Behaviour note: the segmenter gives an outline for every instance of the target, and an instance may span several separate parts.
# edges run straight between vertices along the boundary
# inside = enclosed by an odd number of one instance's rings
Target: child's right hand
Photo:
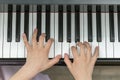
[[[98,46],[97,48],[96,46],[94,54],[92,57],[92,53],[90,44],[88,42],[84,42],[84,43],[79,42],[77,45],[80,47],[80,53],[78,53],[76,47],[73,46],[72,49],[72,53],[74,58],[73,63],[69,60],[69,58],[67,54],[65,54],[65,56],[64,60],[69,70],[75,79],[76,80],[92,80],[92,75],[94,66],[98,56],[99,50]]]

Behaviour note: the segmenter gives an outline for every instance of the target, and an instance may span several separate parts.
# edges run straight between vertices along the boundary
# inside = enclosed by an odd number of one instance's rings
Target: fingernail
[[[43,34],[44,38],[46,35],[44,32]]]
[[[23,38],[25,35],[25,33],[22,33]]]
[[[66,55],[64,56],[69,56],[68,53],[63,53]]]
[[[97,46],[97,47],[99,51],[99,46]]]
[[[54,42],[54,40],[55,39],[51,38],[52,42]]]
[[[85,43],[87,43],[87,41],[82,42]]]
[[[36,33],[37,29],[37,28],[35,28],[34,30]]]
[[[57,55],[59,56],[60,59],[61,57],[61,55]]]
[[[73,48],[74,48],[74,46],[70,47]]]

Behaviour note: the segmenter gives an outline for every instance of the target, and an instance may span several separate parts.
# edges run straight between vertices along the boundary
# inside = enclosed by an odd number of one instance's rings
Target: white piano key
[[[4,31],[3,27],[4,29],[3,24],[3,12],[1,12],[0,15],[0,58],[2,58],[3,52],[3,29]]]
[[[53,38],[54,40],[54,34],[55,36],[54,31],[54,27],[55,29],[54,22],[54,13],[51,13],[50,18],[50,38]],[[54,58],[54,48],[55,50],[54,41],[53,43],[50,50],[49,54],[49,58]]]
[[[109,13],[106,13],[106,44],[107,54],[107,58],[113,58],[113,49],[114,45],[113,47],[113,42],[110,42],[110,34],[109,21]]]
[[[105,23],[105,13],[101,13],[101,30],[102,42],[99,42],[99,58],[106,58],[107,57],[106,54],[106,48],[107,48],[106,44],[106,40],[105,37],[106,39],[105,26],[106,26]]]
[[[41,28],[42,31],[40,32],[45,33],[45,12],[42,12],[42,27],[41,25],[42,29]]]
[[[16,14],[17,13],[13,12],[12,17],[12,39],[11,46],[11,50],[10,54],[11,52],[10,57],[13,58],[17,58],[17,51],[18,47],[17,49],[18,45],[17,47],[16,36]]]
[[[33,23],[32,13],[30,11],[29,16],[29,43],[31,43],[32,39],[33,27],[32,21]]]
[[[118,19],[117,13],[114,13],[114,24],[115,32],[115,36],[114,49],[114,58],[120,58],[120,42],[118,40],[118,21],[117,17]]]
[[[7,30],[8,22],[7,24],[8,20],[8,13],[4,13],[4,38],[3,51],[3,58],[9,58],[10,56],[10,42],[7,42]]]
[[[66,13],[63,13],[63,37],[62,50],[63,48],[62,53],[62,58],[64,58],[64,53],[67,53],[69,55],[70,48],[69,44],[70,45],[67,41],[67,21],[66,23],[67,19],[66,15],[67,17]]]
[[[21,13],[21,16],[20,25],[21,23],[20,28],[20,42],[18,44],[18,58],[25,58],[25,48],[23,40],[22,35],[24,32],[24,13]]]
[[[34,30],[37,26],[37,11],[35,12],[34,10],[33,15],[33,32]],[[33,10],[36,9],[37,6],[34,6]]]
[[[84,32],[83,30],[84,34],[84,41],[88,41],[88,22],[87,17],[87,13],[84,13]]]
[[[95,47],[98,46],[97,38],[96,27],[96,13],[92,13],[92,23],[93,27],[92,25],[93,33],[92,32],[93,37],[92,48],[92,54],[94,54]]]
[[[60,42],[58,42],[58,13],[55,13],[55,56],[58,55],[62,55],[62,43]]]
[[[75,13],[71,13],[71,37],[70,50],[70,58],[73,58],[73,56],[72,52],[71,47],[74,46],[76,47],[75,38]]]
[[[84,18],[83,20],[83,12],[81,12],[80,15],[80,42],[83,42],[84,40],[83,31],[84,33],[83,28],[83,24],[84,26],[83,22]]]

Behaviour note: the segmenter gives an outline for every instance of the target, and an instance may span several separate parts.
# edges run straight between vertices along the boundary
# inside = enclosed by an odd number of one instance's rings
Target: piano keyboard
[[[9,64],[16,64],[14,60],[14,59],[18,60],[18,61],[26,58],[26,51],[22,38],[22,33],[26,33],[28,41],[31,42],[31,39],[33,31],[36,27],[38,29],[37,40],[41,33],[46,33],[46,37],[45,42],[50,38],[54,38],[56,40],[55,41],[51,47],[50,51],[49,58],[54,58],[56,55],[61,54],[63,59],[64,53],[68,53],[70,55],[70,59],[73,59],[73,57],[70,46],[76,46],[76,42],[81,42],[88,41],[92,47],[92,51],[93,53],[95,47],[98,46],[100,51],[99,56],[99,61],[104,59],[109,61],[110,60],[114,60],[118,61],[120,58],[120,9],[120,5],[91,5],[40,5],[26,5],[28,4],[21,5],[5,4],[1,4],[0,7],[0,61],[5,60],[9,61],[10,60],[14,63],[6,63]]]

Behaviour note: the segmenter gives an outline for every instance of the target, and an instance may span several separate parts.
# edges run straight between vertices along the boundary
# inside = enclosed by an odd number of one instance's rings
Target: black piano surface
[[[99,57],[95,65],[98,66],[120,66],[120,58],[112,59],[114,58],[100,58],[99,60]],[[6,58],[2,58],[4,59],[0,59],[0,65],[4,65],[8,66],[9,65],[14,66],[21,65],[25,64],[26,59],[24,58],[10,58],[12,59]],[[62,59],[55,65],[60,66],[65,66],[64,59]],[[73,59],[70,60],[73,61]]]
[[[120,4],[120,0],[0,0],[0,3],[7,4]]]

